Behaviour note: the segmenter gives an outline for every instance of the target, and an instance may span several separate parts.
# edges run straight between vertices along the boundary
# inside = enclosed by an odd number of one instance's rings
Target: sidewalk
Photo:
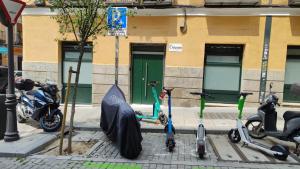
[[[237,107],[207,107],[204,111],[205,117],[204,121],[205,125],[208,130],[225,130],[227,131],[235,126],[235,120],[237,116]],[[172,110],[172,118],[175,128],[179,129],[194,130],[198,125],[199,121],[199,117],[198,113],[199,111],[199,107],[193,107],[189,108],[181,107],[173,107]],[[74,123],[76,128],[89,128],[98,129],[100,124],[101,107],[85,106],[77,106],[76,111]],[[277,108],[278,114],[278,118],[277,125],[278,129],[282,129],[284,124],[283,118],[282,117],[284,112],[288,110],[300,111],[300,108],[280,107]],[[152,106],[148,105],[132,105],[132,109],[141,111],[151,115],[152,110]],[[256,107],[245,107],[244,110],[245,114],[243,119],[246,119],[250,115],[254,114],[258,111]],[[160,125],[143,122],[141,122],[142,128],[162,128],[162,126]],[[162,106],[163,111],[167,116],[168,111],[166,106]],[[67,121],[68,122],[70,118],[70,108],[68,108]],[[63,110],[63,107],[60,108]]]
[[[172,107],[174,125],[177,131],[190,131],[190,134],[181,134],[177,132],[176,136],[176,150],[172,153],[167,152],[164,144],[165,136],[159,133],[143,132],[143,150],[137,160],[128,160],[121,157],[114,145],[106,141],[106,137],[101,136],[96,145],[88,151],[88,153],[82,156],[61,156],[35,155],[24,158],[0,158],[0,168],[30,168],[34,167],[39,168],[96,168],[93,166],[111,165],[113,166],[126,165],[126,168],[131,168],[127,165],[137,165],[141,168],[149,169],[176,168],[202,169],[207,168],[265,168],[276,169],[280,164],[280,168],[299,168],[297,161],[291,163],[291,158],[284,163],[282,163],[253,150],[245,148],[241,145],[232,145],[224,133],[234,127],[237,111],[236,107],[207,107],[205,110],[205,125],[209,134],[207,148],[207,158],[204,160],[199,160],[194,150],[195,144],[195,135],[191,133],[195,130],[199,122],[199,107],[186,108],[180,107]],[[92,130],[98,131],[80,131],[77,137],[84,138],[90,135],[95,136],[97,135],[92,133],[105,134],[100,131],[100,107],[84,106],[77,106],[74,123],[77,129]],[[36,138],[42,130],[35,127],[37,127],[34,123],[18,124],[20,135],[24,137],[20,142],[24,142],[27,134],[30,138]],[[283,128],[283,123],[282,114],[287,110],[300,110],[293,108],[284,108],[278,108],[278,129]],[[142,122],[142,129],[159,129],[155,131],[161,132],[164,126]],[[133,105],[133,110],[139,110],[143,112],[151,112],[152,106],[137,105]],[[256,108],[248,107],[245,110],[245,118],[250,115],[256,113]],[[261,140],[266,145],[273,145],[273,140]],[[215,135],[208,131],[224,131],[222,135]],[[96,162],[91,166],[85,164],[91,161]],[[68,109],[67,121],[69,121],[70,115],[70,109]],[[162,107],[163,111],[167,113],[167,107]],[[247,158],[243,159],[245,157],[238,154],[247,154]],[[295,145],[287,145],[292,147]],[[45,145],[38,148],[45,147]]]
[[[237,107],[207,107],[204,111],[205,117],[204,122],[206,127],[208,131],[227,131],[234,127],[236,123],[235,120],[237,116]],[[76,107],[76,111],[74,119],[74,124],[75,128],[83,129],[88,130],[100,130],[100,121],[101,107],[85,106],[80,105]],[[199,123],[199,107],[183,108],[185,107],[173,107],[172,110],[172,118],[174,125],[176,129],[189,130],[196,130]],[[43,131],[42,129],[39,129],[39,124],[34,121],[30,121],[24,124],[18,123],[18,129],[21,137],[29,136],[35,133],[39,133]],[[284,112],[288,110],[300,111],[300,108],[281,107],[277,108],[278,114],[277,128],[280,130],[283,128],[284,122],[282,117]],[[152,106],[146,105],[132,105],[133,109],[145,112],[151,116]],[[141,127],[144,129],[162,129],[163,125],[141,122]],[[250,115],[255,114],[258,108],[252,107],[247,107],[244,109],[245,114],[243,118],[244,120]],[[69,123],[70,117],[70,108],[69,106],[67,116],[67,123]],[[162,106],[163,111],[167,116],[168,112],[167,107]],[[63,105],[61,109],[63,112]]]

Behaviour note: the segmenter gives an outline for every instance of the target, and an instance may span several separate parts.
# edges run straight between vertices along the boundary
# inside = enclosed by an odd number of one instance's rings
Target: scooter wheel
[[[204,158],[205,150],[205,146],[203,145],[198,145],[197,151],[200,159],[203,159]]]
[[[228,132],[228,136],[229,140],[233,143],[237,143],[240,142],[241,138],[239,133],[237,129],[232,129]]]
[[[174,150],[175,145],[175,141],[173,139],[169,139],[167,142],[167,147],[170,153],[171,152]]]
[[[279,152],[283,154],[281,155],[275,154],[274,157],[279,160],[284,161],[286,160],[289,154],[289,152],[288,148],[285,147],[281,145],[274,145],[276,146],[272,146],[271,149],[273,151]]]
[[[168,125],[166,125],[164,129],[164,132],[167,133],[168,133]],[[175,128],[172,124],[172,131],[174,135],[175,133]]]

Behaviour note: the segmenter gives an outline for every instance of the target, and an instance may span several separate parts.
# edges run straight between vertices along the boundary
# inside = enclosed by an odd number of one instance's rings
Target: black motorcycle
[[[265,101],[258,109],[258,113],[254,115],[249,117],[245,125],[247,127],[250,136],[257,139],[261,139],[267,136],[274,137],[284,141],[288,141],[296,143],[296,148],[294,153],[299,156],[300,152],[299,146],[300,144],[300,111],[287,111],[283,114],[284,122],[284,126],[283,131],[278,131],[276,126],[277,120],[277,115],[276,106],[281,106],[278,102],[278,97],[271,91],[272,87],[272,82],[270,85],[270,93],[267,97]],[[298,87],[294,87],[295,89]],[[293,93],[297,93],[296,91]]]

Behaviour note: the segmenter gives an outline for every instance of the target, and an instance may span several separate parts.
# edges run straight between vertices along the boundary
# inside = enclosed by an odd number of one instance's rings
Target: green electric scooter
[[[190,92],[190,94],[195,95],[201,96],[200,97],[200,124],[198,126],[196,137],[196,150],[199,156],[199,158],[203,159],[205,154],[206,154],[207,150],[206,145],[206,130],[203,121],[204,114],[203,110],[205,109],[205,98],[207,97],[211,97],[208,94],[196,92]]]
[[[160,123],[165,126],[167,124],[168,120],[167,116],[165,115],[161,109],[159,100],[157,92],[155,87],[160,83],[157,81],[149,81],[151,82],[147,85],[151,86],[152,95],[154,99],[153,108],[153,112],[152,116],[146,115],[145,115],[140,111],[135,111],[136,115],[137,118],[142,121],[152,123]]]
[[[252,93],[250,93],[242,92],[241,94],[240,92],[240,97],[238,103],[238,108],[239,112],[238,117],[236,120],[237,124],[236,123],[236,128],[230,130],[228,133],[229,140],[233,143],[237,143],[241,141],[242,141],[243,145],[243,146],[247,146],[254,149],[258,150],[274,157],[280,160],[286,160],[289,154],[289,150],[285,147],[279,144],[271,147],[261,144],[252,140],[249,134],[248,130],[242,122],[243,110],[246,98],[248,95],[252,95]]]

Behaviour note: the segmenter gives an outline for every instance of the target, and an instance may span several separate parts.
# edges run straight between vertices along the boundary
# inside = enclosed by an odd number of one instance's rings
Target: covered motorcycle
[[[137,158],[141,151],[142,151],[142,147],[141,143],[143,139],[141,133],[140,124],[138,120],[134,111],[126,101],[125,97],[123,93],[119,87],[115,85],[113,85],[102,100],[101,109],[101,115],[100,126],[106,134],[110,140],[117,143],[121,155],[127,158],[132,159]]]

